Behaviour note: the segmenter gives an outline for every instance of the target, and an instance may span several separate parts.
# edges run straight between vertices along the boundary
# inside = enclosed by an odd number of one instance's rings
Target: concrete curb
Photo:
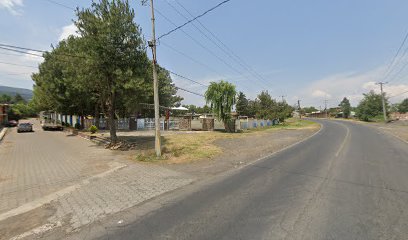
[[[2,140],[6,134],[7,130],[7,128],[3,128],[0,132],[0,144]]]

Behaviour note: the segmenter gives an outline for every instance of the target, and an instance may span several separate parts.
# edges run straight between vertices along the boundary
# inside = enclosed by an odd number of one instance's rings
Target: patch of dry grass
[[[162,152],[162,157],[158,159],[155,155],[154,149],[148,149],[139,151],[140,153],[136,156],[136,160],[147,162],[155,162],[163,160],[169,164],[175,164],[192,162],[197,160],[206,159],[211,159],[218,154],[222,153],[222,149],[214,144],[215,141],[219,139],[238,138],[254,135],[273,130],[289,129],[317,128],[320,126],[316,123],[311,121],[295,119],[290,119],[282,124],[268,127],[246,130],[239,133],[228,133],[215,131],[213,132],[203,132],[191,134],[177,134],[162,137],[162,143],[163,147]]]

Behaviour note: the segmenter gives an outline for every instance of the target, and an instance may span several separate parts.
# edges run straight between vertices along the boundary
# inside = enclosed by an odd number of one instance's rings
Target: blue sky
[[[200,19],[206,30],[198,23],[188,25],[183,29],[161,39],[158,49],[158,60],[161,65],[177,73],[203,83],[225,79],[237,85],[237,88],[253,99],[262,90],[268,90],[276,99],[283,94],[289,103],[293,104],[300,98],[303,105],[323,106],[325,97],[329,100],[329,106],[336,106],[344,96],[349,97],[354,105],[358,102],[363,92],[379,88],[374,83],[383,79],[388,66],[408,30],[408,1],[398,0],[382,1],[378,0],[306,1],[297,0],[289,1],[261,0],[251,1],[233,0]],[[51,44],[56,45],[61,38],[75,31],[71,21],[75,18],[74,11],[51,2],[58,2],[70,7],[88,7],[91,1],[57,0],[0,0],[0,43],[40,49],[50,49]],[[194,17],[222,1],[220,0],[155,0],[155,8],[178,26],[186,21],[173,7],[186,16],[191,18],[178,3],[184,6]],[[0,85],[31,88],[33,83],[30,79],[30,73],[36,68],[8,65],[0,63]],[[408,78],[403,68],[408,59],[403,56],[392,67],[391,81],[385,88],[389,95],[395,95],[408,90]],[[136,22],[142,27],[145,38],[150,38],[151,34],[149,7],[141,5],[139,0],[131,1],[136,13]],[[5,62],[33,66],[37,66],[41,59],[36,57],[7,55],[12,53],[0,49],[0,62]],[[157,36],[175,27],[167,19],[157,13]],[[200,93],[204,92],[205,88],[174,76],[174,81],[179,86]],[[183,103],[203,105],[204,101],[201,97],[178,91],[185,99]],[[408,95],[404,94],[391,99],[395,103]],[[221,48],[206,38],[195,26],[216,42]],[[214,40],[212,34],[223,43]],[[221,44],[227,45],[231,52]]]

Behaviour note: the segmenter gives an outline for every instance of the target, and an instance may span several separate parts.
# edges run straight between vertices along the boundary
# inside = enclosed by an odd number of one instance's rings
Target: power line
[[[387,70],[386,70],[384,79],[385,79],[389,76],[392,71],[390,71],[392,66],[394,65],[394,63],[402,48],[405,44],[407,39],[408,39],[408,32],[407,32],[397,51],[389,65],[388,64]],[[406,50],[403,55],[404,56],[406,52]],[[400,57],[399,59],[401,59]]]
[[[65,8],[75,11],[76,9],[69,6],[63,4],[56,1],[50,0],[43,0],[53,4],[58,5]]]
[[[22,47],[10,45],[2,44],[0,44],[0,49],[2,49],[17,52],[24,54],[32,55],[40,57],[44,57],[43,56],[31,53],[18,50],[4,47],[2,46],[14,47],[12,48],[22,49],[26,49],[32,51],[47,53],[47,51]],[[186,77],[180,74],[176,73],[172,71],[168,71],[172,74],[177,76],[195,83],[207,87],[207,85],[205,85],[196,81]],[[29,67],[37,68],[38,67],[25,65],[10,63],[4,62],[0,62],[0,64],[12,65],[16,66]],[[202,94],[196,93],[192,91],[183,88],[177,87],[175,88],[184,91],[189,92],[189,93],[201,96],[203,96]],[[77,57],[81,57],[82,56],[68,55],[69,56]]]
[[[203,97],[206,97],[203,95],[192,91],[179,87],[175,86],[176,89],[184,91],[189,93]]]
[[[32,72],[28,73],[4,73],[0,75],[4,75],[13,76],[18,75],[25,75],[32,74]]]
[[[35,49],[22,47],[12,45],[4,44],[0,43],[1,48],[2,47],[13,48],[24,50],[37,52],[46,53],[47,51]]]
[[[205,46],[200,42],[182,29],[180,30],[186,35],[194,42],[209,53],[210,54],[216,58],[221,62],[231,69],[234,72],[238,73],[239,75],[243,75],[243,73],[238,70],[230,64],[216,54],[211,50]],[[154,10],[167,21],[175,26],[178,26],[166,16],[162,13],[156,8]],[[191,59],[193,58],[191,57],[187,57]],[[182,54],[185,55],[186,57],[186,54]],[[169,45],[166,46],[169,47]],[[197,62],[199,61],[194,61]],[[237,83],[236,80],[235,82]],[[174,48],[173,49],[174,51]]]
[[[201,27],[211,34],[213,36],[211,37],[209,36],[193,23],[192,22],[192,26],[196,29],[207,39],[217,47],[223,52],[233,61],[245,69],[251,74],[258,80],[262,83],[265,84],[266,87],[270,87],[263,81],[262,77],[260,77],[252,72],[251,69],[240,61],[235,58],[233,54],[229,53],[232,51],[218,38],[207,28],[198,20],[197,19],[197,23],[199,23]],[[181,16],[186,19],[188,20],[189,19],[167,0],[166,1],[166,3],[175,11]],[[186,8],[177,1],[175,2],[180,6],[191,16],[193,16]],[[216,42],[215,40],[216,40],[222,44],[223,46]],[[228,49],[229,51],[226,50]]]
[[[224,0],[224,1],[211,8],[203,13],[197,16],[181,25],[160,36],[158,39],[158,40],[164,37],[169,35],[174,32],[178,30],[199,18],[203,17],[203,16],[219,7],[227,3],[232,0]]]
[[[12,45],[4,44],[0,43],[0,47],[6,49],[4,48],[8,48],[6,50],[18,52],[25,54],[33,55],[36,56],[40,56],[35,54],[22,51],[19,51],[22,50],[31,51],[35,52],[44,53],[50,53],[49,51],[36,49],[29,48]],[[75,57],[78,58],[87,58],[86,56],[82,56],[69,54],[63,53],[56,53],[54,52],[53,54],[61,56]],[[42,57],[44,58],[45,57],[41,56]],[[19,48],[20,50],[18,50]]]
[[[35,53],[26,52],[14,49],[4,47],[0,46],[0,49],[11,51],[20,53],[34,56],[39,57],[43,57],[42,55],[34,54]]]
[[[202,66],[215,73],[219,75],[223,75],[220,73],[216,70],[208,65],[197,60],[183,52],[175,48],[170,45],[163,42],[161,42],[161,46],[162,45],[170,49],[194,62]]]
[[[400,93],[389,97],[389,98],[393,98],[404,94],[407,93],[408,93],[408,91],[407,91]]]
[[[205,87],[208,87],[208,85],[206,85],[191,79],[183,76],[172,71],[168,70],[167,70],[168,72],[174,75],[184,79],[192,82]]]
[[[254,70],[241,58],[232,50],[222,41],[210,30],[199,20],[197,20],[197,23],[204,29],[216,40],[225,48],[220,48],[228,55],[232,58],[236,57],[235,61],[236,61],[242,66],[247,69],[250,73],[254,75],[259,79],[268,83],[262,76]],[[191,16],[193,17],[193,14],[183,5],[177,0],[174,1],[182,8]],[[169,3],[168,0],[165,2]]]
[[[3,64],[16,66],[27,67],[33,68],[37,68],[39,67],[27,65],[17,64],[14,63],[2,62],[0,60],[0,64]]]

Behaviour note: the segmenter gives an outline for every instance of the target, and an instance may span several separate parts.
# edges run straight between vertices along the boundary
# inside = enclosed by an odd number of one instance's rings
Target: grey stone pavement
[[[85,225],[126,209],[151,198],[190,183],[194,180],[188,175],[154,165],[133,162],[125,155],[95,146],[92,142],[60,132],[45,132],[41,130],[39,124],[35,121],[35,133],[16,133],[16,129],[11,129],[0,146],[0,230],[6,228],[18,228],[19,221],[10,226],[5,224],[8,218],[15,217],[46,205],[54,210],[53,215],[45,220],[46,224],[24,232],[19,232],[14,236],[0,237],[0,239],[24,239],[41,238],[41,234],[55,227],[62,227],[68,232],[77,230]]]

